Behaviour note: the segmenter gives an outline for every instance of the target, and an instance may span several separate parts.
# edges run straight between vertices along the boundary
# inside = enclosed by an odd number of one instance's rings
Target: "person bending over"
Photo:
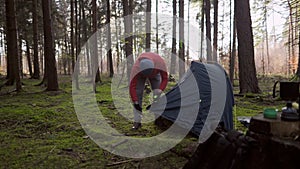
[[[130,84],[129,89],[130,95],[134,108],[133,113],[134,111],[134,121],[132,129],[136,130],[141,127],[142,111],[142,103],[144,88],[147,78],[149,81],[154,95],[154,99],[159,96],[166,87],[168,82],[168,75],[165,61],[161,56],[155,53],[147,52],[141,54],[137,59],[132,68],[130,78]]]

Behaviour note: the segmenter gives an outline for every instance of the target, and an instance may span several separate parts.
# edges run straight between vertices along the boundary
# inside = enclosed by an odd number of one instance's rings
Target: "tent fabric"
[[[164,95],[155,103],[151,107],[150,111],[160,115],[164,118],[176,123],[181,127],[188,129],[199,137],[204,134],[209,134],[214,131],[221,121],[224,125],[225,129],[229,130],[233,129],[233,117],[232,113],[234,102],[232,87],[228,77],[224,69],[219,64],[208,64],[197,62],[192,62],[190,67],[177,85]],[[202,132],[204,131],[211,131],[209,132]]]

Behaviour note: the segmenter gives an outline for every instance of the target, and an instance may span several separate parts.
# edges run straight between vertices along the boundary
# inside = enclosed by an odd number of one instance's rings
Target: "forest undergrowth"
[[[40,81],[29,79],[23,79],[23,91],[19,93],[15,93],[13,87],[3,87],[0,92],[0,168],[123,168],[181,168],[191,156],[198,144],[197,138],[189,135],[176,146],[170,150],[160,155],[143,159],[131,159],[115,155],[102,149],[87,136],[80,124],[75,113],[72,98],[71,78],[68,76],[59,76],[60,91],[56,92],[46,92],[44,86],[35,86]],[[243,116],[250,117],[262,112],[264,108],[271,107],[279,109],[285,106],[283,101],[276,98],[272,98],[272,88],[274,83],[279,77],[265,77],[259,79],[261,89],[263,93],[257,94],[238,95],[238,86],[234,86],[235,100],[234,114],[235,122],[235,129],[244,132],[248,130],[241,123],[237,121],[237,117]],[[130,130],[132,123],[119,115],[115,107],[111,95],[111,80],[105,77],[102,84],[98,84],[97,89],[96,98],[100,109],[104,116],[110,119],[110,125],[130,136],[143,137],[150,137],[158,134],[163,131],[152,123],[145,124],[141,130],[135,131]],[[5,79],[1,77],[0,84],[4,83]]]

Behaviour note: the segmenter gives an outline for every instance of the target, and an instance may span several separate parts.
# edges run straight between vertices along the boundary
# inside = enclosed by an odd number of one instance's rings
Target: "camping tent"
[[[231,84],[224,69],[219,64],[208,64],[197,62],[192,62],[190,67],[177,85],[164,95],[156,102],[152,104],[151,111],[156,114],[158,114],[162,117],[175,123],[184,128],[190,129],[190,131],[200,137],[203,136],[207,139],[221,122],[224,124],[225,129],[230,130],[233,128],[233,119],[232,110],[234,103],[234,99]]]

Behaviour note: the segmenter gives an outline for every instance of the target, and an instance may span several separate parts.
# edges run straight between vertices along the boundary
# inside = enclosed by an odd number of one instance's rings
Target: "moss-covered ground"
[[[75,113],[72,98],[71,78],[68,76],[59,76],[60,91],[56,92],[45,92],[44,86],[34,86],[40,81],[29,79],[24,79],[23,91],[19,93],[11,92],[14,87],[3,87],[0,91],[0,168],[123,168],[149,168],[153,169],[160,168],[180,168],[187,162],[187,158],[191,156],[198,139],[188,136],[178,145],[172,149],[160,155],[143,159],[129,159],[112,154],[102,149],[87,136],[80,124]],[[284,106],[284,102],[271,98],[272,85],[276,79],[272,78],[260,78],[260,85],[262,89],[262,94],[239,96],[235,97],[235,101],[236,105],[234,110],[235,120],[237,116],[253,116],[262,111],[267,107],[274,107],[279,109]],[[96,97],[99,102],[99,108],[107,118],[111,119],[112,126],[128,134],[143,133],[143,136],[149,137],[161,133],[160,129],[151,123],[144,125],[142,129],[138,131],[130,131],[132,122],[120,118],[113,104],[110,92],[111,88],[111,83],[109,79],[104,79],[102,84],[98,84]],[[235,128],[242,131],[248,130],[236,121]],[[4,80],[2,76],[0,84],[3,84]],[[238,94],[238,87],[233,90]]]

